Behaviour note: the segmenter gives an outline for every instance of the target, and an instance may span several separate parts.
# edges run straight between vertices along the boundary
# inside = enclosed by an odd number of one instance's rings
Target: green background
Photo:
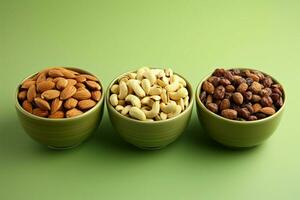
[[[1,116],[0,163],[0,199],[160,199],[299,199],[300,192],[299,131],[299,97],[300,7],[299,1],[254,0],[250,1],[199,1],[195,0],[169,1],[156,0],[146,1],[131,0],[121,1],[72,1],[52,0],[47,1],[33,0],[28,1],[0,0],[0,39],[1,97],[0,112]],[[264,145],[245,151],[234,151],[222,148],[205,137],[198,122],[195,109],[189,126],[184,135],[167,148],[157,151],[142,151],[128,145],[120,139],[113,129],[106,112],[100,127],[93,137],[78,148],[64,151],[53,151],[32,141],[24,132],[17,118],[14,106],[14,95],[17,84],[25,77],[48,66],[56,65],[73,66],[80,67],[98,75],[107,88],[110,81],[119,74],[145,65],[154,66],[171,67],[189,80],[195,88],[198,82],[216,67],[252,67],[271,74],[284,84],[288,97],[286,111],[279,127],[272,137]]]

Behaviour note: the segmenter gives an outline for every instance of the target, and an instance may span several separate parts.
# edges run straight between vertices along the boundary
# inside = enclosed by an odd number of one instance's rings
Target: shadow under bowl
[[[203,127],[204,132],[210,136],[214,140],[226,146],[234,148],[238,148],[251,147],[258,145],[262,143],[271,136],[278,126],[282,117],[283,112],[285,108],[286,100],[286,95],[283,89],[283,100],[284,104],[274,115],[267,117],[263,119],[252,121],[243,121],[231,120],[223,117],[214,113],[207,109],[200,99],[200,95],[202,83],[212,75],[206,77],[198,84],[195,96],[196,100],[197,112],[199,121]],[[280,83],[271,76],[270,76],[275,83]],[[262,73],[264,74],[269,76],[267,73]]]
[[[102,120],[104,104],[104,89],[100,79],[96,76],[86,71],[76,68],[67,68],[78,72],[92,75],[98,78],[101,87],[101,91],[102,95],[101,98],[94,107],[82,114],[78,116],[70,118],[54,119],[40,117],[32,114],[23,109],[18,100],[17,95],[19,90],[20,84],[17,88],[16,95],[16,109],[19,120],[26,133],[33,139],[38,142],[47,146],[54,149],[66,149],[78,146],[90,136],[97,128]],[[22,82],[27,79],[35,75],[34,74],[22,80]]]
[[[127,142],[133,145],[142,149],[153,150],[162,148],[173,142],[182,134],[189,123],[192,111],[193,103],[193,97],[194,97],[191,85],[185,78],[187,85],[187,89],[189,93],[190,101],[188,107],[181,113],[177,116],[170,119],[159,121],[141,121],[124,116],[117,111],[115,109],[109,102],[110,93],[110,89],[112,85],[116,83],[118,79],[129,72],[127,72],[119,76],[111,82],[107,90],[106,95],[106,104],[111,122],[112,122],[113,126],[120,136]],[[177,74],[178,76],[183,77]]]

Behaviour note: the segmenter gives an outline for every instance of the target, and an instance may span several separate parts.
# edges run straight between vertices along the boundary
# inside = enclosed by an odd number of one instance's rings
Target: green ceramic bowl
[[[107,90],[106,97],[106,104],[111,121],[114,127],[119,134],[123,139],[129,143],[134,145],[140,148],[145,149],[151,150],[163,148],[177,139],[183,132],[187,126],[189,122],[191,116],[193,104],[193,93],[192,88],[189,82],[184,79],[186,82],[190,97],[190,102],[188,106],[182,113],[177,116],[173,118],[161,121],[141,121],[133,119],[123,115],[116,111],[114,107],[110,104],[109,100],[110,94],[110,89],[113,84],[117,82],[118,78],[126,74],[126,72],[112,81]]]
[[[201,101],[199,97],[202,83],[211,75],[209,75],[202,80],[197,87],[196,96],[197,112],[199,120],[204,130],[211,138],[220,143],[226,146],[237,148],[250,147],[258,145],[265,141],[268,137],[269,138],[276,129],[279,124],[285,107],[286,101],[286,93],[283,94],[283,99],[284,103],[282,107],[273,115],[266,118],[254,121],[240,121],[227,119],[212,112],[206,108]],[[274,82],[279,82],[271,76]]]
[[[16,108],[18,117],[26,133],[32,138],[36,141],[42,144],[46,145],[51,148],[60,149],[65,149],[74,147],[80,144],[90,136],[93,131],[97,128],[101,120],[103,115],[104,97],[104,91],[103,86],[100,79],[97,77],[100,83],[102,92],[102,96],[100,100],[93,108],[82,114],[78,116],[72,118],[54,119],[45,118],[34,115],[24,110],[19,103],[17,97],[19,86],[17,87],[15,101],[16,99]],[[74,68],[68,68],[82,73],[92,74],[88,72],[80,69]],[[34,75],[32,75],[24,79],[25,80]]]

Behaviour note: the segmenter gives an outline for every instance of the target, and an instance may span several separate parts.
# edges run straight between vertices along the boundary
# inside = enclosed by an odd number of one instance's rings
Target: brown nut
[[[218,105],[215,103],[208,103],[207,106],[208,109],[213,112],[216,113],[218,112]]]
[[[230,103],[229,99],[223,99],[220,104],[220,110],[223,110],[231,108],[230,107]]]
[[[221,85],[219,86],[215,89],[213,97],[216,99],[223,99],[225,94],[225,90],[224,86]]]
[[[232,97],[233,101],[238,105],[241,105],[243,102],[243,95],[239,92],[235,92]]]
[[[207,81],[203,82],[202,88],[205,92],[206,90],[206,93],[211,94],[213,94],[215,89],[214,85],[211,83]]]
[[[276,113],[274,112],[276,112],[274,108],[270,107],[263,107],[265,108],[261,108],[260,112],[261,112],[267,115],[272,115]]]
[[[237,111],[232,109],[224,109],[226,110],[222,110],[221,115],[226,118],[231,119],[237,119]]]

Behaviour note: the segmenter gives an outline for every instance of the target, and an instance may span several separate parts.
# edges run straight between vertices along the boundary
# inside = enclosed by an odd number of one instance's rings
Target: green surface
[[[189,1],[75,1],[25,1],[1,0],[0,5],[0,37],[1,97],[0,112],[1,116],[0,163],[0,199],[132,199],[298,199],[300,194],[299,127],[299,85],[300,63],[299,59],[300,45],[300,1],[292,1]],[[105,86],[120,73],[145,65],[169,66],[189,80],[195,87],[200,80],[217,66],[238,66],[256,68],[271,74],[284,84],[288,98],[287,107],[280,125],[274,134],[264,145],[245,151],[231,151],[218,146],[203,136],[194,108],[192,119],[186,133],[177,141],[163,150],[151,152],[139,150],[124,143],[115,133],[106,112],[102,123],[94,137],[79,147],[69,151],[56,151],[50,150],[36,143],[25,134],[18,121],[14,106],[15,87],[24,77],[45,67],[54,65],[78,66],[98,75],[104,82]]]

